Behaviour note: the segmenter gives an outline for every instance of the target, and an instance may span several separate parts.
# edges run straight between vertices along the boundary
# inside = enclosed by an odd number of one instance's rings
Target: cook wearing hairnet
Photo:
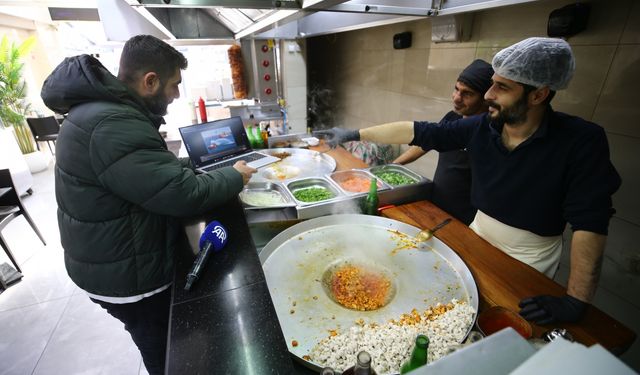
[[[610,161],[607,137],[602,127],[583,119],[553,110],[550,103],[557,91],[568,87],[575,70],[576,63],[570,45],[563,40],[548,38],[529,38],[506,48],[496,54],[493,60],[493,83],[484,95],[489,107],[489,113],[440,124],[420,121],[399,121],[358,130],[334,129],[322,132],[332,145],[351,140],[364,140],[383,143],[408,143],[419,146],[426,151],[434,149],[440,152],[466,148],[471,163],[472,179],[471,202],[478,212],[469,227],[497,248],[552,278],[557,270],[562,249],[562,234],[568,222],[572,230],[570,272],[566,296],[534,296],[521,301],[521,315],[542,325],[557,321],[577,321],[581,319],[593,298],[598,280],[610,217],[614,212],[611,196],[621,185],[620,177]]]
[[[500,76],[514,81],[536,87],[546,86],[555,91],[567,88],[573,76],[575,69],[575,60],[571,49],[568,43],[562,39],[544,38],[529,38],[504,49],[495,55],[492,63],[495,73]]]

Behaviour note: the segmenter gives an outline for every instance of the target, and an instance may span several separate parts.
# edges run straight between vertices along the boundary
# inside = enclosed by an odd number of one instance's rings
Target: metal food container
[[[292,197],[288,192],[284,186],[278,183],[265,181],[261,182],[249,182],[241,192],[240,191],[239,197],[243,204],[244,208],[249,210],[262,209],[268,209],[290,207],[297,206]],[[253,194],[268,194],[275,198],[273,204],[266,202],[264,203],[255,201],[251,196]],[[279,198],[282,202],[276,202]]]
[[[300,142],[301,138],[307,135],[304,133],[296,133],[292,134],[289,134],[276,136],[272,136],[268,138],[268,145],[269,149],[276,148],[290,147],[291,142]]]
[[[329,175],[330,179],[341,189],[341,191],[348,195],[360,195],[368,193],[369,189],[362,191],[355,191],[349,190],[342,184],[349,179],[354,178],[360,178],[365,179],[369,181],[373,178],[375,178],[377,182],[377,187],[378,191],[389,189],[389,186],[380,179],[372,174],[364,170],[360,170],[352,169],[353,170],[338,171],[333,173]]]
[[[295,179],[299,179],[309,177],[323,176],[334,171],[336,167],[336,162],[331,156],[315,151],[305,149],[285,148],[275,148],[261,151],[273,156],[279,157],[281,160],[275,163],[259,168],[258,172],[252,176],[251,181],[269,181],[286,183]]]
[[[368,171],[383,181],[392,188],[395,188],[401,186],[414,185],[412,184],[418,183],[426,179],[425,178],[405,167],[400,165],[394,164],[387,164],[389,165],[376,166],[369,168]],[[378,175],[385,172],[397,173],[415,182],[409,183],[404,184],[394,185],[385,180]]]
[[[300,206],[312,205],[314,204],[328,202],[344,196],[344,194],[326,178],[320,177],[315,177],[311,178],[305,178],[292,181],[287,184],[286,187],[296,203]],[[310,202],[306,202],[299,200],[295,197],[296,192],[312,188],[322,188],[327,190],[334,195],[333,197],[326,199]]]

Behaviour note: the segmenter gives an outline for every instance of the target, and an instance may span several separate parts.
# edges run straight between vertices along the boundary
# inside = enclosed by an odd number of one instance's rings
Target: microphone
[[[200,250],[187,277],[186,285],[184,289],[189,291],[194,281],[199,278],[201,272],[208,258],[212,252],[216,252],[220,250],[225,246],[228,239],[227,231],[219,222],[214,220],[207,225],[199,240],[199,246]]]

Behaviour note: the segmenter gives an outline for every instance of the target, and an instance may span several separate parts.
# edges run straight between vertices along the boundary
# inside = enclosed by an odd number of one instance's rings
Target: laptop
[[[257,168],[279,161],[279,158],[263,153],[255,151],[251,148],[250,143],[240,116],[228,118],[180,128],[179,130],[189,156],[197,171],[204,173],[221,167],[232,166],[238,161],[245,160],[250,167]]]

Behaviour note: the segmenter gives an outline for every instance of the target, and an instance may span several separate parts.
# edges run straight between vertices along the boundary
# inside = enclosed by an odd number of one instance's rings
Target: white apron
[[[469,227],[485,240],[512,257],[522,262],[531,266],[552,279],[558,267],[562,250],[562,235],[552,236],[540,236],[529,231],[509,226],[489,216],[478,210],[474,220]]]

